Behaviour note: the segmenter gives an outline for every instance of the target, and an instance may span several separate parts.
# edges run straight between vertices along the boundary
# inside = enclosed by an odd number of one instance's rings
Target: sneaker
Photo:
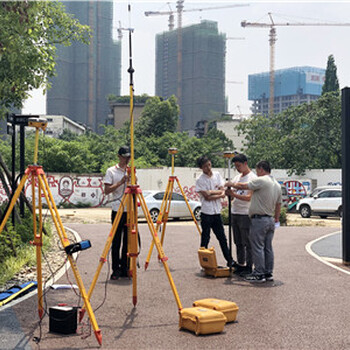
[[[258,275],[253,273],[251,274],[246,275],[244,279],[249,282],[256,283],[261,283],[266,282],[266,280],[264,276],[265,275]]]
[[[265,277],[266,281],[274,281],[273,276],[271,273],[267,273],[269,274],[265,274]]]
[[[237,262],[232,259],[233,260],[227,263],[227,267],[237,268],[235,267],[240,266],[236,263]]]
[[[249,266],[246,266],[242,267],[239,271],[239,275],[243,277],[252,273],[252,268]]]
[[[114,272],[113,272],[110,278],[112,280],[118,280],[120,276],[120,271],[116,271]]]

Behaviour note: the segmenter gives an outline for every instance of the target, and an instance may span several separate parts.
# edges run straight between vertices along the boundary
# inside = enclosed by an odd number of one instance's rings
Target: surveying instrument
[[[72,255],[74,252],[85,249],[92,246],[83,242],[70,244],[56,206],[45,174],[42,166],[37,165],[39,137],[39,129],[45,131],[47,124],[47,120],[43,118],[29,118],[27,126],[36,128],[35,134],[34,163],[28,166],[20,183],[13,195],[6,213],[0,226],[0,233],[1,233],[22,191],[27,180],[31,179],[32,199],[33,231],[34,239],[32,243],[36,248],[37,279],[38,303],[38,311],[40,320],[44,317],[43,298],[42,267],[42,255],[41,251],[42,245],[43,218],[42,209],[42,196],[45,197],[53,221],[63,247],[67,254],[68,259],[76,280],[78,287],[86,308],[97,340],[100,345],[102,344],[102,335],[97,323],[89,300],[75,261]],[[39,227],[37,227],[36,212],[37,208],[39,213]],[[38,199],[38,206],[36,202],[36,195]],[[35,188],[37,183],[37,194]]]
[[[103,265],[107,260],[107,256],[110,249],[125,207],[127,211],[128,243],[129,272],[129,276],[132,277],[132,302],[135,307],[137,303],[137,258],[139,254],[138,245],[138,217],[137,213],[138,201],[140,204],[148,225],[149,230],[152,236],[153,241],[157,248],[160,259],[163,264],[166,273],[173,293],[179,310],[181,310],[182,306],[178,295],[176,287],[173,281],[167,261],[169,259],[165,255],[159,238],[156,231],[145,201],[141,188],[136,183],[136,179],[134,161],[134,128],[133,105],[133,76],[134,70],[132,66],[132,56],[131,35],[134,29],[128,28],[129,34],[129,48],[130,56],[129,61],[130,65],[128,71],[130,78],[130,156],[131,180],[128,184],[124,193],[103,251],[94,277],[88,292],[88,299],[90,299],[96,284]],[[84,317],[85,307],[80,310],[80,320]],[[130,12],[130,4],[129,9]]]
[[[177,148],[169,148],[168,152],[171,156],[171,167],[172,165],[171,175],[169,177],[166,189],[161,205],[156,224],[156,232],[160,231],[161,224],[162,226],[161,244],[163,245],[166,227],[166,226],[171,205],[172,196],[174,187],[174,183],[176,182],[180,190],[182,195],[184,198],[189,211],[195,224],[200,235],[201,235],[201,231],[197,221],[191,208],[181,185],[177,176],[174,176],[174,169],[175,155],[178,153]],[[154,243],[152,240],[150,247],[148,255],[145,264],[145,270],[147,269],[152,254]]]
[[[229,229],[229,233],[228,231],[229,237],[229,247],[230,255],[232,258],[232,238],[233,234],[232,227],[231,206],[231,199],[229,195],[228,198],[228,209]],[[238,153],[231,151],[225,151],[223,155],[224,158],[227,159],[228,165],[228,177],[227,181],[231,181],[231,172],[230,174],[231,168],[231,162],[232,158]],[[230,264],[230,273],[232,273],[232,264]],[[232,187],[228,187],[229,190]]]

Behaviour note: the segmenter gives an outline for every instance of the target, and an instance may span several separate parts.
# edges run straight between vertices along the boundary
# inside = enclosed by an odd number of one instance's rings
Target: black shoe
[[[244,266],[240,268],[239,271],[239,275],[243,277],[252,273],[252,268],[249,266]]]
[[[126,270],[127,271],[122,270],[120,274],[120,277],[129,277],[128,271]]]
[[[266,280],[264,276],[265,275],[260,275],[252,273],[253,274],[250,274],[246,275],[244,279],[249,282],[256,283],[261,283],[266,282]]]
[[[114,272],[113,272],[110,278],[112,280],[118,280],[120,276],[120,271],[118,270]]]
[[[266,281],[274,281],[273,276],[273,275],[269,273],[270,274],[265,274],[265,277]]]
[[[240,266],[233,260],[227,263],[227,267],[237,268],[235,267]]]

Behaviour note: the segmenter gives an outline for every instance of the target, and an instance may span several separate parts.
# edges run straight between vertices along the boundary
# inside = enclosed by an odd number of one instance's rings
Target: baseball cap
[[[123,146],[119,148],[118,155],[122,156],[123,157],[130,157],[130,148],[127,146]]]
[[[238,162],[243,163],[248,161],[247,157],[245,156],[247,155],[241,154],[237,154],[232,160],[232,162]]]

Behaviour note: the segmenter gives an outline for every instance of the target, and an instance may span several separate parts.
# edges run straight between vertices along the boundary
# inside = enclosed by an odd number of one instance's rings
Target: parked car
[[[336,189],[341,190],[342,188],[342,186],[336,185],[328,185],[324,186],[321,186],[317,187],[314,189],[309,193],[308,192],[308,197],[313,197],[319,193],[320,192],[324,190],[329,189],[331,190]]]
[[[191,214],[188,208],[184,197],[180,193],[173,192],[170,207],[169,218],[192,218]],[[151,216],[153,222],[157,222],[158,215],[160,210],[164,195],[164,191],[143,191],[143,195],[147,206]],[[200,220],[201,207],[201,203],[198,201],[189,200],[188,198],[188,202],[196,220]],[[144,217],[143,209],[139,209],[139,217]]]
[[[313,215],[317,215],[323,218],[327,218],[327,216],[338,216],[342,217],[342,192],[341,188],[328,187],[330,188],[320,190],[315,194],[311,197],[306,197],[300,200],[297,205],[297,210],[303,218],[307,218]]]

